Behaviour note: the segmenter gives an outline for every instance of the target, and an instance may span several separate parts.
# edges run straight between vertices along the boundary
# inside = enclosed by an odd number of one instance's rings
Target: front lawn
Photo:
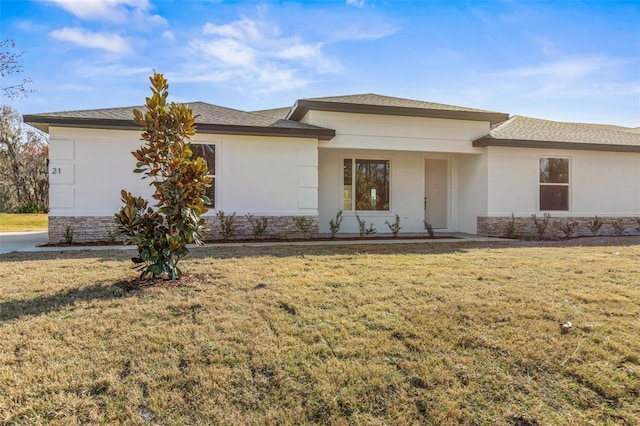
[[[47,214],[16,214],[0,213],[0,232],[31,231],[47,231],[48,227],[48,218]]]
[[[123,288],[134,275],[128,257],[133,253],[115,251],[30,253],[0,255],[0,423],[33,424],[292,424],[489,424],[493,425],[594,424],[640,424],[640,237],[582,239],[563,242],[450,243],[324,247],[212,248],[194,250],[183,266],[187,274],[179,286],[163,285],[128,291]],[[560,323],[572,322],[569,332],[562,335]]]

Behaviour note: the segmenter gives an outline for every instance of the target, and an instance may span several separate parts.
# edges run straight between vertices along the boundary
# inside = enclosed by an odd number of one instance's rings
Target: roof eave
[[[487,121],[493,124],[500,123],[510,118],[508,114],[493,112],[467,111],[457,111],[403,107],[362,104],[329,102],[323,101],[298,100],[292,108],[286,119],[296,121],[298,121],[304,117],[309,110],[355,113],[384,115],[409,116],[419,117],[479,121]]]
[[[335,137],[335,130],[322,128],[314,129],[301,129],[291,128],[211,124],[203,123],[196,123],[196,128],[198,133],[210,134],[229,134],[236,135],[269,136],[315,138],[322,140],[329,140]],[[25,115],[23,118],[24,122],[44,132],[49,133],[50,126],[54,126],[74,128],[84,128],[118,130],[133,130],[140,131],[141,127],[131,120],[95,119],[67,118],[61,118],[47,117],[32,115]]]
[[[494,146],[505,147],[528,148],[558,149],[577,150],[602,151],[623,152],[640,152],[640,145],[603,144],[557,141],[517,139],[500,139],[486,136],[473,141],[473,147],[480,147]]]

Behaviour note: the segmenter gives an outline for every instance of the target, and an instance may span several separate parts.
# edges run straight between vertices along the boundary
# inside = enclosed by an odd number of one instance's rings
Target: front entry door
[[[448,160],[444,159],[425,159],[425,220],[435,229],[448,229]]]

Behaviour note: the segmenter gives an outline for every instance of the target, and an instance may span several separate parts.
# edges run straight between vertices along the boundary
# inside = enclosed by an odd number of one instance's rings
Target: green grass
[[[110,251],[90,252],[20,253],[0,255],[0,423],[33,424],[292,424],[484,424],[491,425],[538,424],[640,424],[640,238],[585,238],[563,243],[425,244],[325,247],[215,248],[194,250],[183,266],[188,274],[176,288],[165,284],[127,292],[113,284],[133,276],[127,252]],[[561,335],[559,323],[572,321],[571,332]]]
[[[0,232],[29,231],[46,231],[48,228],[48,223],[47,214],[14,214],[0,213]]]

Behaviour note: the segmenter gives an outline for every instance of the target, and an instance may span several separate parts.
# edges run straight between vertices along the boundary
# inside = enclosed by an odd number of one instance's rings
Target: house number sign
[[[49,168],[49,178],[50,184],[64,184],[74,184],[74,164],[66,164],[56,161],[51,161]]]

